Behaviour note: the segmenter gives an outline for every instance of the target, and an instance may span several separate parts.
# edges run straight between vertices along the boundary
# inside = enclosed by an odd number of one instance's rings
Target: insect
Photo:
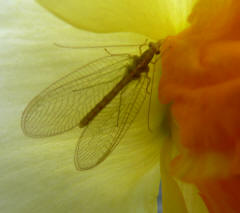
[[[150,42],[147,49],[139,56],[136,55],[132,56],[126,54],[105,56],[89,63],[74,71],[57,81],[44,90],[31,101],[23,112],[21,124],[22,129],[25,135],[32,137],[45,137],[57,135],[65,132],[76,127],[84,128],[77,143],[74,162],[77,169],[82,170],[93,168],[104,160],[114,149],[119,143],[137,115],[146,97],[146,93],[150,82],[148,75],[149,69],[149,64],[152,60],[154,56],[160,54],[161,41],[154,43]]]

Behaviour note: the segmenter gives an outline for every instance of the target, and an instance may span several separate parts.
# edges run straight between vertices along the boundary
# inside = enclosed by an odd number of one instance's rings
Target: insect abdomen
[[[102,100],[80,121],[79,127],[82,128],[88,125],[97,115],[106,105],[112,101],[112,100],[130,80],[131,79],[125,78],[123,78],[106,96],[104,96]]]

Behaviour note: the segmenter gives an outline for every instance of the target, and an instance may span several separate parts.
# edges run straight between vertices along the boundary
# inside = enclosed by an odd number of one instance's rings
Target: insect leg
[[[147,77],[148,81],[146,89],[147,94],[149,94],[149,98],[148,109],[148,128],[151,133],[152,131],[150,125],[150,112],[151,108],[152,96],[153,87],[155,74],[155,66],[153,66],[153,71],[152,78],[149,77],[147,72]],[[150,86],[150,90],[149,92],[149,88]]]
[[[121,111],[122,97],[122,96],[126,89],[126,87],[125,87],[120,91],[119,102],[118,112],[117,121],[117,128],[119,125],[119,120]]]
[[[130,59],[132,56],[133,55],[126,53],[118,54],[114,54],[110,52],[107,48],[104,48],[104,51],[110,56],[124,56],[125,55],[129,57]]]
[[[161,54],[154,58],[154,61],[149,62],[154,65],[157,63],[160,58],[161,58],[162,54]]]
[[[148,39],[145,39],[144,43],[140,45],[139,46],[139,52],[141,56],[142,54],[142,47],[147,45],[147,43]]]
[[[149,77],[147,72],[146,77],[146,78],[148,82],[147,83],[146,92],[149,96],[150,94],[151,96],[152,88],[151,84],[152,80],[150,76]],[[150,91],[149,89],[150,87]]]
[[[113,56],[112,52],[111,54],[110,51],[106,48],[104,48],[104,50],[109,56]]]

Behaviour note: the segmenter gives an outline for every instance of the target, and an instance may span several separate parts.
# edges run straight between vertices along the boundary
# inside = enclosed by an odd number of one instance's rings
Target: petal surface
[[[165,141],[162,144],[161,142],[160,165],[162,189],[163,211],[166,212],[201,213],[208,213],[206,206],[203,201],[199,194],[197,187],[193,184],[184,182],[176,178],[176,177],[172,171],[172,162],[179,153],[178,148],[179,135],[178,135],[176,130],[177,126],[170,113],[170,109],[165,115],[165,129],[168,129],[168,133]]]
[[[33,212],[37,213],[48,212],[89,212],[157,212],[157,198],[159,182],[159,143],[162,135],[150,133],[147,128],[147,107],[143,109],[133,127],[119,146],[106,161],[94,169],[84,172],[75,171],[73,160],[74,148],[80,134],[79,128],[66,134],[44,139],[34,139],[25,137],[20,128],[21,114],[28,102],[43,89],[57,79],[93,59],[106,54],[103,49],[95,50],[77,50],[70,48],[58,48],[54,43],[62,43],[67,45],[78,44],[83,40],[90,43],[94,40],[96,44],[103,44],[100,42],[119,41],[129,43],[144,41],[143,37],[137,37],[133,35],[103,35],[99,37],[92,33],[84,33],[64,23],[52,16],[36,4],[30,1],[22,1],[17,2],[3,2],[0,11],[2,17],[0,37],[2,46],[0,51],[1,63],[1,100],[0,104],[1,112],[0,130],[2,139],[0,143],[1,148],[0,161],[1,174],[0,181],[1,212]],[[153,123],[158,123],[161,118],[159,107],[155,107]],[[157,103],[157,97],[155,93],[155,102]]]
[[[133,32],[145,35],[153,39],[160,39],[165,37],[170,34],[175,34],[185,28],[187,23],[186,18],[190,12],[195,0],[147,0],[149,1],[141,0],[137,1],[133,0],[109,0],[105,1],[97,0],[82,1],[72,0],[67,1],[49,0],[38,0],[39,3],[50,11],[71,24],[79,28],[84,29],[89,31],[106,33],[107,32]]]

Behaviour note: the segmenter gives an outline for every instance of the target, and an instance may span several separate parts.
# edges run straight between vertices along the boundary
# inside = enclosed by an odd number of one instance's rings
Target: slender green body
[[[134,79],[139,78],[142,72],[143,73],[147,73],[149,70],[149,64],[154,56],[155,54],[159,54],[160,42],[155,42],[157,43],[149,43],[149,48],[145,51],[140,56],[136,56],[134,60],[133,66],[129,67],[127,71],[125,76],[118,82],[108,94],[104,96],[102,100],[90,111],[82,118],[79,125],[81,128],[87,126],[98,114],[106,105],[110,103],[115,96],[130,82]]]

